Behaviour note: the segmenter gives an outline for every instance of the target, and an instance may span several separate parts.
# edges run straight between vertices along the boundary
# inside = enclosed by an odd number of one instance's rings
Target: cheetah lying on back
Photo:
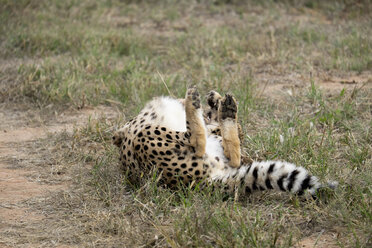
[[[239,128],[237,120],[237,104],[233,96],[228,94],[224,97],[212,90],[207,97],[208,106],[203,113],[199,94],[194,86],[187,90],[185,99],[175,99],[168,97],[158,97],[149,102],[139,114],[116,132],[113,138],[114,142],[120,149],[120,160],[124,169],[130,177],[136,177],[155,168],[162,173],[162,182],[172,188],[176,187],[181,182],[187,185],[194,181],[197,182],[204,181],[224,183],[226,189],[232,190],[236,187],[243,187],[246,193],[258,190],[273,189],[295,193],[300,195],[307,191],[314,195],[321,185],[317,178],[311,175],[303,168],[287,162],[277,161],[268,161],[248,163],[242,162],[240,149]]]

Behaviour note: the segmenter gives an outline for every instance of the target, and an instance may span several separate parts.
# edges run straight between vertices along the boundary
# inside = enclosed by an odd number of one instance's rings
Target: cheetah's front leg
[[[239,130],[237,120],[237,105],[236,101],[232,95],[226,94],[224,98],[219,101],[218,114],[218,118],[219,124],[221,128],[221,135],[223,138],[222,144],[224,149],[224,154],[230,161],[230,166],[235,167],[239,167],[241,163],[241,155],[239,134]]]
[[[206,130],[204,122],[202,110],[200,100],[200,96],[196,88],[197,87],[190,87],[187,91],[185,101],[186,119],[187,129],[190,135],[190,142],[191,146],[195,148],[195,154],[197,157],[201,157],[205,154],[206,146]]]

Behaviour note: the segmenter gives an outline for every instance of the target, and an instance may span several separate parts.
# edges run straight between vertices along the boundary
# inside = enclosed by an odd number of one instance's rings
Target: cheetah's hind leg
[[[232,95],[226,94],[224,98],[220,100],[218,111],[218,119],[221,130],[221,135],[223,139],[222,143],[224,151],[224,154],[226,158],[230,159],[229,165],[236,168],[239,167],[241,163],[241,153],[240,146],[239,131],[237,119],[237,105],[236,101]]]
[[[206,130],[203,118],[202,108],[201,107],[200,96],[195,86],[188,88],[186,93],[185,102],[186,118],[186,122],[187,130],[189,134],[190,138],[190,144],[195,150],[195,154],[197,157],[201,157],[205,154],[206,148]]]

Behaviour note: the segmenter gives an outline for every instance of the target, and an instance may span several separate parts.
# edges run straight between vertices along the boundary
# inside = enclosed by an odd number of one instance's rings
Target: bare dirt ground
[[[105,107],[90,108],[86,108],[82,110],[69,110],[57,115],[50,121],[43,121],[39,113],[32,113],[4,107],[0,112],[1,123],[0,124],[0,232],[3,237],[10,237],[4,240],[0,240],[0,247],[11,247],[16,246],[18,242],[15,237],[25,240],[29,248],[42,245],[29,239],[30,226],[37,226],[37,223],[47,219],[48,215],[36,210],[29,206],[29,202],[33,200],[42,201],[52,194],[58,192],[68,191],[70,184],[69,176],[61,176],[58,178],[48,170],[49,178],[40,178],[41,171],[37,167],[33,166],[34,162],[41,159],[39,154],[33,148],[33,144],[37,141],[62,132],[72,133],[74,128],[84,125],[88,120],[88,118],[94,119],[100,116],[115,115],[113,109]]]
[[[282,97],[286,95],[292,96],[296,91],[303,90],[304,87],[309,87],[302,82],[311,82],[312,79],[315,84],[325,92],[332,94],[339,94],[342,89],[348,90],[368,88],[372,88],[372,75],[369,73],[364,73],[357,75],[353,75],[331,76],[325,74],[312,77],[311,76],[305,77],[299,74],[294,74],[287,76],[282,77],[280,76],[274,76],[263,73],[258,75],[256,80],[260,82],[262,92],[265,96],[276,97]]]

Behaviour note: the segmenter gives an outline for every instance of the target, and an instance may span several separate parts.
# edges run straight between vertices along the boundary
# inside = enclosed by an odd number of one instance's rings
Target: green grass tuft
[[[369,1],[243,1],[239,0],[173,1],[104,1],[82,0],[66,1],[2,0],[0,7],[0,104],[27,104],[29,109],[48,112],[43,121],[67,109],[83,110],[98,106],[120,110],[121,117],[91,118],[87,124],[68,133],[53,136],[34,144],[40,151],[37,170],[46,178],[66,175],[70,188],[41,200],[28,201],[27,206],[49,216],[35,226],[25,226],[35,232],[34,236],[16,240],[21,247],[29,240],[48,246],[63,245],[93,247],[292,247],[303,239],[310,239],[315,246],[322,245],[323,236],[329,238],[331,243],[343,247],[371,247],[372,206],[371,187],[372,180],[371,61],[372,27]],[[303,166],[323,181],[338,180],[341,186],[325,202],[305,201],[297,197],[279,193],[260,193],[240,198],[228,197],[218,190],[185,187],[175,191],[158,186],[158,174],[143,175],[137,184],[133,184],[120,169],[117,148],[111,144],[111,134],[137,113],[153,96],[166,95],[182,98],[189,85],[196,85],[203,96],[210,90],[234,93],[239,103],[239,118],[244,131],[243,152],[255,159],[282,159]]]

